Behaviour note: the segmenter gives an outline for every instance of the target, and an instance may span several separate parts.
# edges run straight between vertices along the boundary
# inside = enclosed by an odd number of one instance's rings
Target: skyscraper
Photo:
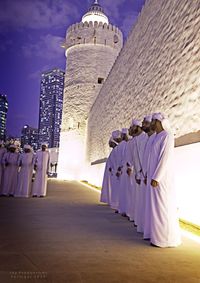
[[[4,95],[0,94],[0,140],[5,140],[6,138],[6,123],[8,108],[8,104],[7,97]]]
[[[52,69],[52,70],[42,73],[41,81],[40,94],[39,122],[39,147],[43,142],[48,143],[49,148],[55,147],[59,147],[60,135],[60,131],[62,115],[63,99],[64,82],[64,78],[65,72],[57,68]]]
[[[28,126],[30,125],[26,125],[22,128],[21,137],[21,144],[22,148],[25,144],[30,144],[35,151],[38,147],[38,129]]]

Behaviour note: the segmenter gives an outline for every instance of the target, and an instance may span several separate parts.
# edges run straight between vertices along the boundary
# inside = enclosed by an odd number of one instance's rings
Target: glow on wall
[[[200,143],[194,143],[196,144],[187,145],[175,148],[175,184],[177,189],[178,195],[178,200],[179,212],[180,218],[200,226],[200,178],[199,180],[200,174]]]
[[[85,143],[84,136],[79,134],[76,130],[72,130],[65,133],[61,133],[61,137],[60,150],[58,166],[58,179],[67,180],[80,180],[84,179],[85,162],[84,155],[85,157]]]

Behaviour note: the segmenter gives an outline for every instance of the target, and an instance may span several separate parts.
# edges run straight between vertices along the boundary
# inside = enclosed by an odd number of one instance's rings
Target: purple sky
[[[7,125],[8,133],[15,136],[20,136],[21,128],[26,124],[37,128],[38,124],[39,96],[40,94],[40,76],[41,72],[57,66],[65,71],[65,61],[64,50],[60,47],[60,43],[64,41],[66,30],[71,24],[81,21],[81,17],[87,10],[93,0],[0,0],[0,36],[1,40],[0,49],[0,93],[8,95],[9,108]],[[119,27],[123,32],[126,38],[141,9],[144,4],[145,0],[99,0],[100,4],[104,7],[105,12],[109,18],[110,22]]]

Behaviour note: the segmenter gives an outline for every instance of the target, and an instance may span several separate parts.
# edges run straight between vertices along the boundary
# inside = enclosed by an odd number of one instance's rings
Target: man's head
[[[116,143],[112,137],[111,137],[109,141],[109,145],[111,148],[115,148],[117,145],[117,141]]]
[[[15,153],[17,148],[15,144],[14,146],[13,144],[9,146],[9,150],[11,153]]]
[[[165,118],[163,114],[159,112],[160,113],[154,113],[152,117],[151,127],[152,131],[159,132],[163,130],[162,122]]]
[[[121,141],[121,131],[117,130],[116,130],[112,132],[112,137],[115,142],[120,143]]]
[[[140,120],[137,120],[133,119],[130,127],[129,131],[133,137],[136,136],[142,132],[142,126],[140,122],[138,121]]]
[[[26,153],[30,153],[31,151],[31,146],[29,145],[25,145],[24,148],[24,152]]]
[[[128,130],[128,132],[129,136],[133,136],[133,129],[132,125],[131,125]]]
[[[128,129],[127,128],[123,128],[121,132],[121,137],[122,141],[128,141]]]
[[[47,145],[46,144],[42,144],[42,151],[46,151],[47,147]]]
[[[149,133],[151,131],[151,127],[152,115],[147,115],[149,116],[145,116],[142,122],[142,129],[145,133]]]

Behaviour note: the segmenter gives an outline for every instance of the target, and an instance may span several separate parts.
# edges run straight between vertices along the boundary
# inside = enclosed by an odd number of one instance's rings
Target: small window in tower
[[[94,44],[96,44],[96,37],[94,37]]]
[[[104,80],[104,78],[98,78],[98,84],[103,84]]]
[[[105,46],[107,43],[106,38],[105,40]]]
[[[114,35],[114,42],[115,44],[119,42],[119,39],[117,35]]]

